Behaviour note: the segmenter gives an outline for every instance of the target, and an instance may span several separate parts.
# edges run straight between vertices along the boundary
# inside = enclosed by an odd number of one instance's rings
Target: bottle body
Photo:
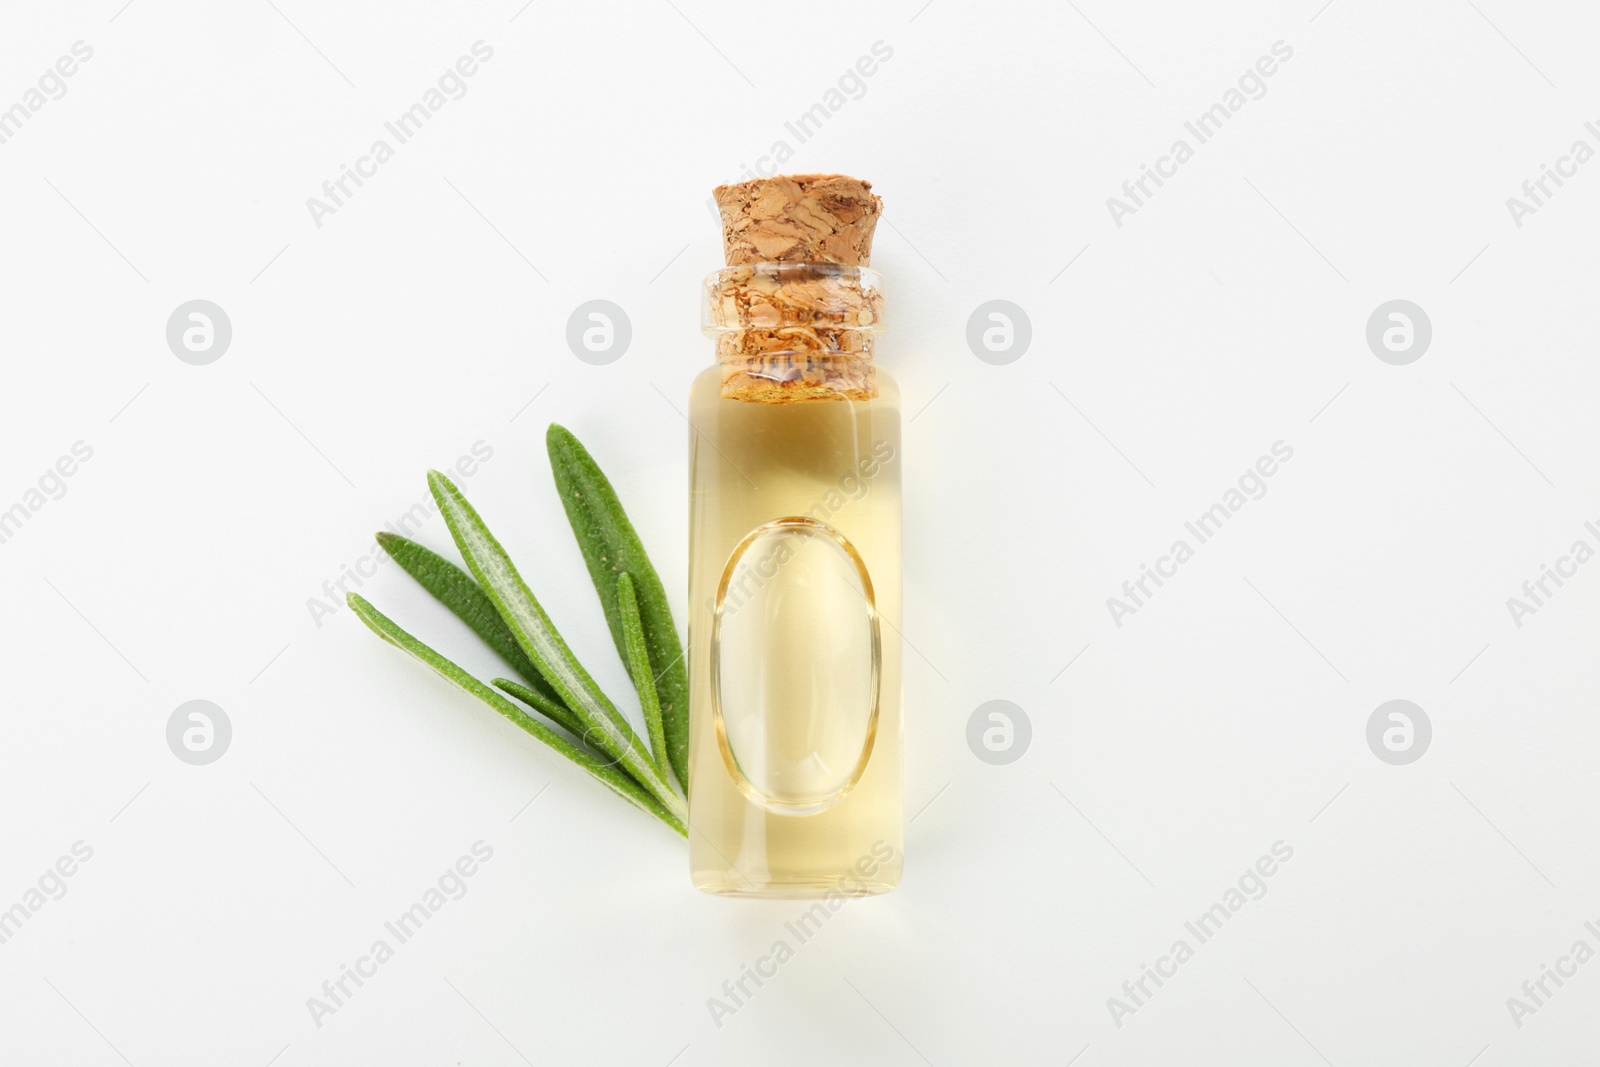
[[[903,812],[901,732],[901,418],[897,386],[881,368],[870,368],[870,389],[819,389],[797,402],[754,402],[729,395],[730,373],[739,370],[737,355],[698,375],[691,390],[689,840],[693,881],[705,892],[760,896],[866,895],[891,890],[901,877]],[[806,374],[818,382],[860,382],[859,354],[808,352],[802,360]]]

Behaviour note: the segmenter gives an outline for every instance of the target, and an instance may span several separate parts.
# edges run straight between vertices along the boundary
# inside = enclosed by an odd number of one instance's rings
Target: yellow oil
[[[696,378],[690,395],[691,491],[689,670],[691,691],[689,838],[693,881],[704,892],[759,896],[867,895],[891,890],[901,877],[902,825],[900,625],[901,584],[900,415],[897,389],[887,372],[876,370],[878,396],[870,401],[835,398],[784,404],[760,404],[721,397],[722,368],[713,365]]]

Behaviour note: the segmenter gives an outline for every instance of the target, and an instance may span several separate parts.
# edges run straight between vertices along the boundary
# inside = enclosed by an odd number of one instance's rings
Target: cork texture
[[[713,194],[722,218],[726,262],[730,267],[758,262],[824,262],[867,267],[876,223],[882,212],[882,200],[871,192],[871,183],[842,175],[793,175],[759,179],[715,188]]]
[[[749,402],[775,404],[834,399],[870,400],[878,395],[870,329],[882,316],[882,296],[877,290],[864,292],[852,279],[800,268],[779,274],[737,270],[724,272],[721,290],[712,298],[725,324],[743,328],[719,335],[717,357],[724,367],[723,397]],[[722,220],[725,256],[730,268],[766,263],[868,266],[876,223],[882,212],[882,200],[871,193],[871,183],[841,175],[795,175],[758,179],[714,189]]]

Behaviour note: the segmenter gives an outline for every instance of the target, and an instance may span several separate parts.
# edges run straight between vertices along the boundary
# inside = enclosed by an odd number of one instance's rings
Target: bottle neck
[[[874,336],[883,330],[882,278],[868,268],[826,263],[780,262],[728,267],[707,277],[704,291],[703,330],[715,340],[715,360],[724,367],[723,397],[765,403],[783,403],[830,398],[869,399],[877,395],[873,366]]]

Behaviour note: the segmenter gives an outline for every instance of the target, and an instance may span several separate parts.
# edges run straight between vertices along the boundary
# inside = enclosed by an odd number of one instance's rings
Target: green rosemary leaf
[[[346,601],[358,617],[378,635],[425,664],[457,688],[475,697],[593,776],[626,800],[664,822],[680,834],[687,835],[683,812],[671,809],[608,761],[573,744],[527,714],[500,694],[400,627],[358,594],[350,593]]]
[[[385,531],[376,535],[379,545],[394,560],[426,590],[468,626],[525,680],[527,686],[550,703],[559,704],[559,698],[518,645],[492,603],[470,575],[450,561],[422,545],[397,534]]]
[[[619,576],[618,591],[626,650],[626,662],[640,700],[655,764],[664,777],[667,772],[667,758],[661,709],[648,655],[642,621],[631,575],[625,572]]]
[[[627,721],[574,656],[504,550],[456,486],[443,473],[429,472],[430,487],[464,560],[525,653],[568,708],[584,723],[586,740],[614,758],[672,814],[681,819],[687,813],[682,799],[675,792]]]
[[[592,745],[589,740],[593,733],[565,706],[544,700],[527,687],[509,679],[499,678],[491,682],[495,687],[529,705],[557,722],[579,739],[579,746],[591,751],[595,756],[627,775],[627,770],[618,760]]]
[[[553,701],[527,686],[509,679],[497,678],[491,682],[498,689],[530,706],[575,735],[582,737],[585,731],[584,725],[571,711],[557,701]]]
[[[663,724],[668,760],[679,782],[687,789],[688,729],[688,681],[684,654],[660,577],[648,557],[611,484],[584,446],[565,428],[553,423],[547,433],[547,446],[558,491],[604,609],[619,656],[628,659],[618,587],[622,573],[631,574]]]

